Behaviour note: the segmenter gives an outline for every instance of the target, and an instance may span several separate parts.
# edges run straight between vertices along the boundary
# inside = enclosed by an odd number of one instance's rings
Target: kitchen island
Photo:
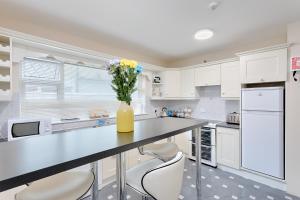
[[[125,159],[125,152],[132,149],[191,130],[196,133],[197,143],[196,153],[197,155],[197,193],[200,200],[201,158],[201,153],[200,144],[201,136],[199,128],[207,121],[191,119],[169,118],[156,118],[135,122],[135,131],[130,133],[117,133],[115,125],[92,128],[81,129],[58,134],[54,134],[0,143],[0,192],[56,174],[68,170],[90,163],[97,163],[97,161],[110,156],[117,155],[117,181],[119,190],[118,199],[126,199],[125,184],[125,176],[126,172]],[[93,188],[93,199],[97,197],[98,188],[96,182]],[[94,166],[94,169],[98,168]]]

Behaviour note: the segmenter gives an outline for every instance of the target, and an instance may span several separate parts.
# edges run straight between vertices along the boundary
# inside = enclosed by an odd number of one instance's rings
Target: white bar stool
[[[185,160],[182,152],[178,152],[176,156],[171,160],[167,162],[164,162],[159,159],[155,159],[147,161],[127,171],[127,185],[129,186],[142,195],[142,199],[146,199],[153,198],[157,200],[178,200],[179,195],[181,190],[183,174],[184,170],[184,164]]]
[[[69,172],[64,172],[33,182],[26,188],[20,192],[15,195],[15,200],[77,200],[83,197],[91,188],[94,182],[95,178],[94,174],[90,171],[82,172],[73,172],[67,171]]]
[[[92,188],[91,197],[92,195],[92,200],[96,200],[98,196],[98,166],[97,161],[91,164],[91,170],[81,171],[69,171],[60,173],[28,184],[28,187],[19,192],[15,196],[15,200],[77,200],[81,198]],[[16,130],[15,134],[18,135],[17,139],[33,136],[31,137],[37,137],[37,135],[28,134],[22,135],[24,130]]]
[[[149,155],[159,159],[166,162],[172,159],[176,156],[179,151],[178,147],[175,143],[169,142],[165,142],[167,143],[156,144],[154,143],[139,147],[138,149],[139,149],[140,154],[145,155]]]

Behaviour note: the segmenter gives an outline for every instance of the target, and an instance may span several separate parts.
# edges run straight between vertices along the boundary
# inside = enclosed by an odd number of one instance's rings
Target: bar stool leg
[[[92,188],[92,200],[98,200],[98,161],[96,161],[91,164],[92,166],[92,170],[94,174],[95,178]]]
[[[201,198],[201,132],[200,128],[197,128],[193,130],[193,132],[196,138],[195,137],[196,141],[195,141],[196,143],[196,182],[197,196],[197,200],[200,200]]]
[[[172,142],[172,138],[170,136],[168,139],[167,137],[167,142]]]
[[[117,155],[117,169],[116,178],[118,189],[117,200],[126,200],[126,192],[125,188],[126,182],[126,157],[125,152],[123,152]]]

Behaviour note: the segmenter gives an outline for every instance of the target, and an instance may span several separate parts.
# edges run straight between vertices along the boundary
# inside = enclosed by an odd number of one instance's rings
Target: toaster
[[[226,122],[230,124],[240,124],[240,114],[236,112],[232,112],[234,113],[230,113],[227,115],[227,119]]]

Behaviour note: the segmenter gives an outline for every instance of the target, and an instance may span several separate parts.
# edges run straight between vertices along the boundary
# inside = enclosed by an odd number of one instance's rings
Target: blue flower
[[[139,64],[138,64],[135,69],[136,73],[139,74],[143,71],[143,67]]]

